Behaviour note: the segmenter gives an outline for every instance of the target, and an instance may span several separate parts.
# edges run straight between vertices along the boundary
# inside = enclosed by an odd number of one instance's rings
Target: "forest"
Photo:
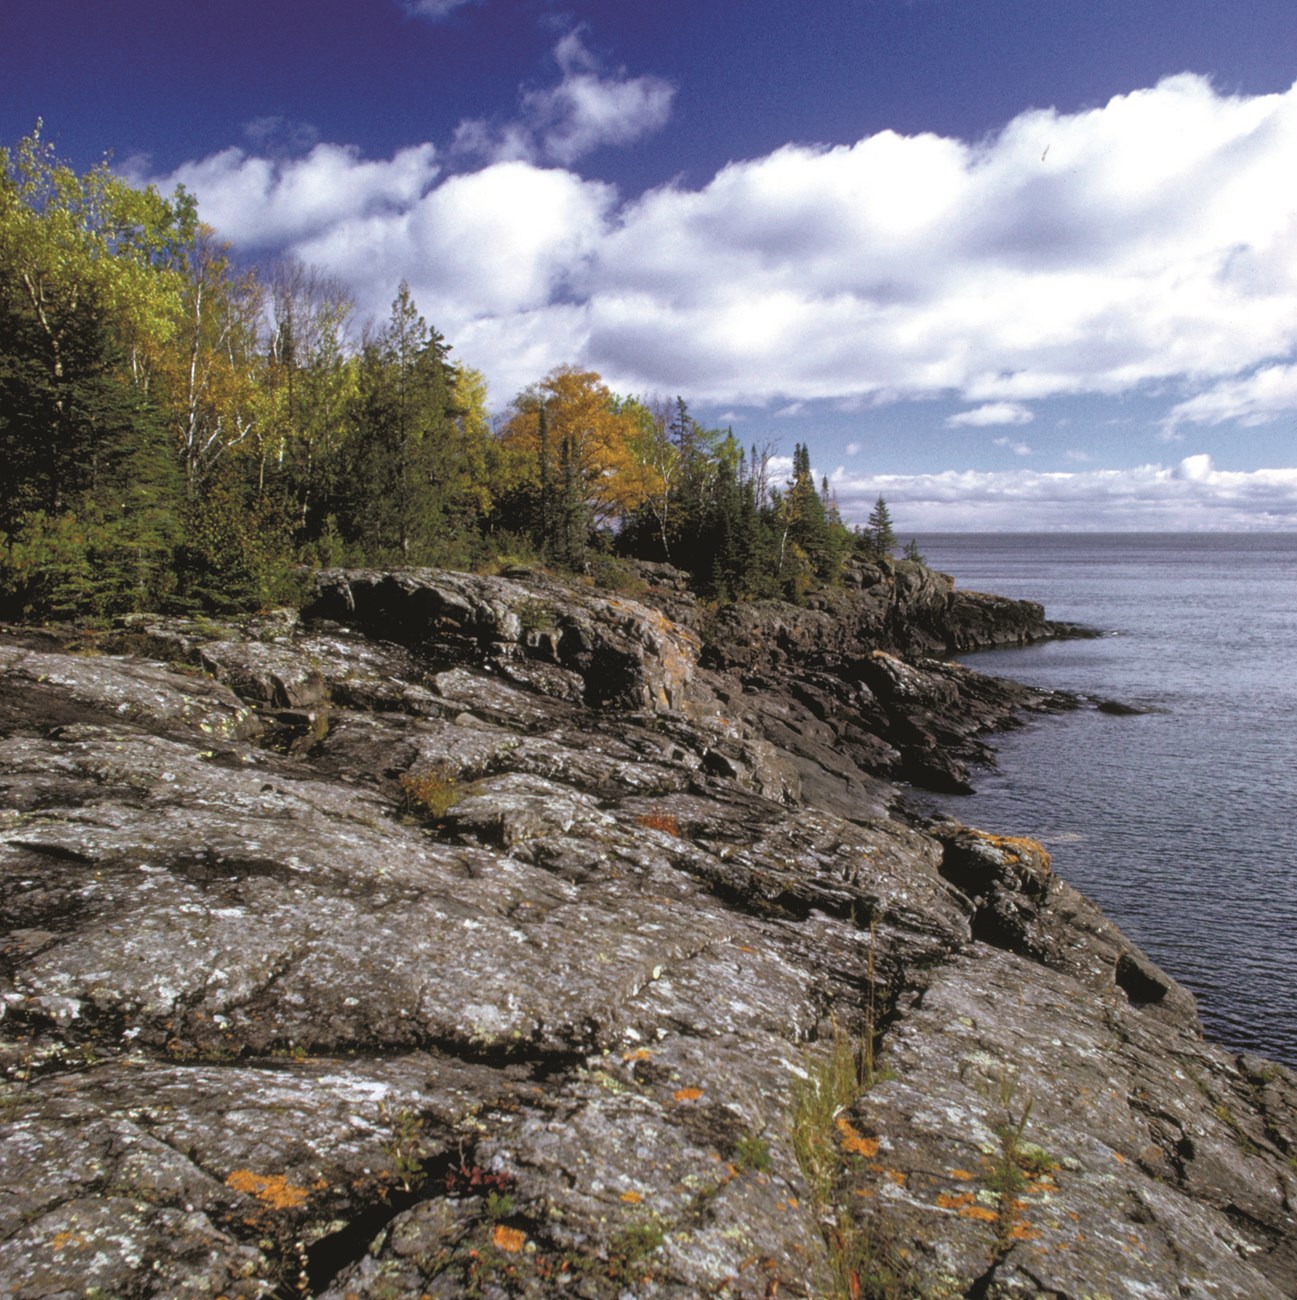
[[[683,400],[614,394],[594,371],[561,366],[518,393],[504,413],[492,419],[484,380],[423,317],[403,282],[385,320],[357,326],[353,302],[339,282],[296,262],[251,267],[201,222],[194,196],[129,186],[103,163],[80,176],[59,158],[40,126],[0,155],[0,451],[7,488],[0,500],[0,617],[101,618],[138,610],[237,612],[300,599],[313,566],[425,565],[485,569],[535,562],[619,586],[627,558],[667,561],[689,572],[694,589],[707,600],[800,599],[836,578],[848,554],[889,555],[896,541],[882,497],[862,530],[844,525],[826,481],[815,484],[808,447],[794,448],[791,478],[772,474],[772,448],[742,447],[729,430],[703,428]]]

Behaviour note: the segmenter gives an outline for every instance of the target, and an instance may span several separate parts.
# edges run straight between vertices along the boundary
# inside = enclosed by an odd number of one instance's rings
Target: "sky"
[[[250,261],[292,256],[338,276],[355,294],[359,319],[385,317],[402,278],[459,360],[484,372],[495,410],[559,364],[597,370],[617,393],[686,399],[696,419],[784,457],[804,442],[848,521],[861,522],[881,493],[902,535],[938,531],[1297,529],[1297,4],[1284,0],[938,0],[436,0],[0,0],[0,140],[12,144],[43,118],[45,137],[80,170],[104,157],[128,180],[193,191],[202,217]]]

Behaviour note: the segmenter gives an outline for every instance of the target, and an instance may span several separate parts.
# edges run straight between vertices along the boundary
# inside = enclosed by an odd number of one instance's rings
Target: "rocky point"
[[[1285,1068],[1204,1042],[1192,999],[1057,875],[1039,844],[918,816],[904,802],[904,786],[963,790],[993,731],[1078,702],[979,675],[944,658],[950,651],[1057,635],[1038,606],[963,593],[919,565],[856,566],[848,588],[804,609],[772,604],[714,610],[694,603],[673,571],[649,565],[634,597],[521,571],[503,574],[323,572],[310,607],[231,623],[135,616],[105,630],[6,628],[0,638],[0,1065],[0,1292],[13,1297],[687,1297],[1290,1297],[1297,1293],[1297,1082]]]

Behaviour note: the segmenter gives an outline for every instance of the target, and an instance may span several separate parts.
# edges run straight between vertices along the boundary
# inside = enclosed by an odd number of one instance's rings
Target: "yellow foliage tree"
[[[635,454],[642,432],[634,414],[621,409],[598,373],[565,366],[552,371],[540,384],[528,388],[515,399],[514,413],[503,430],[501,441],[515,473],[525,477],[524,481],[543,491],[545,483],[562,484],[565,468],[575,479],[581,502],[597,526],[633,512],[642,502],[648,490],[642,460]],[[544,407],[547,427],[543,450],[540,411]],[[547,463],[542,466],[542,449]]]

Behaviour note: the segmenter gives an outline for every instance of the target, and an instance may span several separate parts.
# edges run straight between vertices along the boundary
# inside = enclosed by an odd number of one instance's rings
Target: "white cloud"
[[[399,280],[404,275],[423,314],[441,330],[463,360],[483,370],[504,398],[542,375],[562,358],[578,358],[589,330],[585,305],[564,300],[570,284],[601,241],[615,196],[611,187],[558,170],[543,170],[521,162],[504,162],[467,174],[449,177],[397,217],[384,213],[356,217],[295,246],[294,252],[306,262],[327,267],[355,289],[360,309],[384,315]]]
[[[597,60],[586,48],[578,28],[562,37],[554,51],[562,76],[557,86],[525,90],[521,96],[521,118],[499,124],[483,119],[467,119],[458,126],[454,143],[456,152],[493,160],[524,160],[568,166],[602,146],[628,144],[663,127],[669,116],[675,88],[659,77],[644,75],[630,78],[622,68],[609,77],[601,74]]]
[[[355,147],[321,143],[299,158],[281,159],[253,156],[236,146],[179,168],[162,182],[169,188],[181,183],[198,198],[200,216],[242,249],[288,247],[324,231],[334,231],[364,216],[397,223],[421,200],[440,172],[432,143],[399,150],[390,160],[366,161]]]
[[[1175,406],[1170,413],[1166,425],[1167,435],[1175,435],[1182,424],[1218,424],[1232,422],[1248,427],[1264,424],[1280,416],[1297,411],[1297,364],[1277,364],[1265,366],[1244,378],[1224,381]]]
[[[666,120],[672,88],[654,78],[602,73],[577,33],[557,46],[560,82],[524,93],[516,121],[463,124],[457,154],[491,158],[482,170],[444,175],[432,143],[369,162],[350,147],[319,143],[300,159],[272,160],[231,149],[183,167],[162,183],[185,182],[200,198],[202,216],[243,247],[284,249],[342,276],[365,304],[385,306],[402,276],[462,357],[486,370],[498,398],[563,361],[596,367],[620,391],[683,392],[696,404],[784,407],[825,398],[848,410],[919,398],[961,398],[973,408],[951,418],[953,427],[1027,424],[1030,402],[1053,396],[1175,389],[1174,427],[1226,420],[1252,424],[1297,404],[1297,90],[1262,96],[1219,95],[1204,78],[1183,74],[1074,115],[1033,109],[981,143],[883,132],[842,147],[791,146],[724,168],[700,189],[669,185],[628,200],[571,169],[576,158],[601,144],[626,143]]]
[[[994,445],[1011,450],[1018,456],[1027,456],[1032,454],[1032,448],[1028,444],[1005,437],[994,438]]]
[[[399,0],[400,5],[409,16],[429,19],[435,22],[444,20],[454,11],[469,3],[475,3],[477,0]]]
[[[1170,466],[1151,464],[1123,470],[1102,469],[1044,473],[1031,471],[952,471],[915,475],[856,475],[839,470],[830,478],[846,520],[862,523],[878,495],[884,495],[899,531],[1115,531],[1292,529],[1297,526],[1297,468],[1246,471],[1217,471],[1208,456],[1198,453]]]
[[[887,392],[904,398],[949,390],[981,403],[1016,403],[1060,393],[1118,393],[1164,378],[1223,376],[1290,349],[1297,334],[1297,174],[1285,161],[1297,148],[1297,93],[1247,98],[1220,97],[1201,77],[1179,76],[1079,115],[1027,112],[985,144],[883,133],[837,149],[791,147],[723,170],[702,190],[661,189],[632,204],[603,250],[593,296],[591,358],[609,367],[661,367],[692,354],[689,379],[711,391],[758,400]]]
[[[1030,409],[1018,403],[1006,402],[998,402],[985,404],[967,411],[958,413],[948,418],[945,423],[947,427],[978,427],[1028,424],[1034,420],[1034,414]]]
[[[311,124],[287,117],[281,114],[258,116],[244,125],[244,135],[254,149],[270,155],[294,155],[305,153],[317,143],[319,138],[317,129]]]

